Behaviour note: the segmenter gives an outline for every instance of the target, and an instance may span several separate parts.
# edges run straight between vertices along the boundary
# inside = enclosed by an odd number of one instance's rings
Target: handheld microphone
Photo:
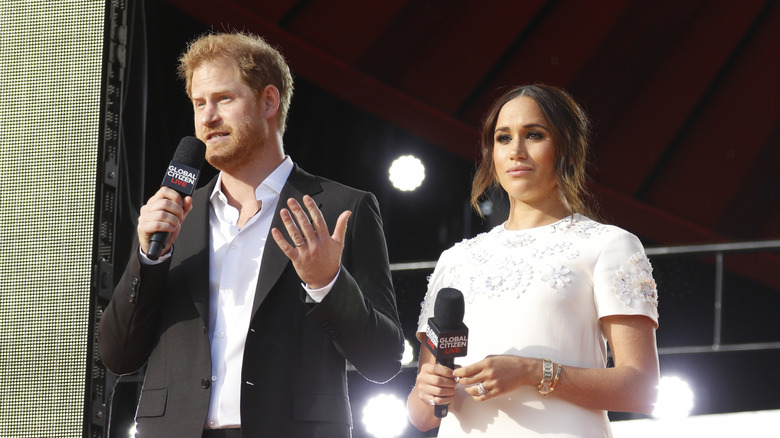
[[[465,305],[463,295],[459,290],[452,288],[443,288],[438,292],[434,306],[434,316],[428,320],[426,345],[436,359],[437,363],[454,369],[454,358],[466,356],[468,343],[468,329],[463,323]],[[448,405],[435,405],[435,416],[442,419],[448,415]]]
[[[164,177],[161,185],[174,189],[182,196],[191,196],[195,189],[205,157],[206,146],[201,140],[192,136],[188,136],[181,139]],[[151,237],[147,257],[151,260],[157,260],[160,256],[167,243],[170,233],[166,232],[156,232]]]

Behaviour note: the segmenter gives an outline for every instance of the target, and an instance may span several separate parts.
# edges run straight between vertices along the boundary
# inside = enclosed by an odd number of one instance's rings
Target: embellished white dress
[[[575,214],[553,224],[520,231],[507,230],[503,225],[457,244],[443,252],[431,277],[418,324],[418,332],[425,333],[428,320],[433,314],[436,293],[444,287],[455,287],[465,295],[464,322],[469,330],[468,356],[455,359],[455,364],[468,365],[491,355],[508,354],[549,359],[564,365],[589,368],[605,368],[607,361],[607,343],[599,322],[600,318],[612,315],[645,315],[658,324],[657,293],[651,266],[640,242],[634,235],[614,226],[601,224],[581,215]],[[439,429],[439,437],[483,436],[496,437],[611,437],[611,432],[606,411],[585,409],[553,396],[541,397],[535,387],[524,386],[506,395],[483,402],[475,402],[459,385],[457,395]]]

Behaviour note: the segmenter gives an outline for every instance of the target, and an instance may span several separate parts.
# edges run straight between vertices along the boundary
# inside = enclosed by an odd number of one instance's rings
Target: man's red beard
[[[210,133],[228,133],[228,138],[226,144],[221,144],[217,146],[207,146],[206,157],[207,161],[214,167],[219,170],[228,171],[235,166],[240,166],[249,162],[252,155],[258,152],[259,144],[262,144],[267,136],[267,132],[262,127],[247,120],[235,129],[232,127],[222,127],[218,129],[211,129],[201,134],[206,139]]]

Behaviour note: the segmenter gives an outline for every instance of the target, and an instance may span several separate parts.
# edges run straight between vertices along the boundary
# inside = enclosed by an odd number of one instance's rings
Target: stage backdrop
[[[99,155],[101,140],[101,100],[106,2],[93,0],[0,0],[0,394],[0,437],[80,437],[85,429],[85,413],[89,414],[85,397],[91,365],[90,303],[94,250],[97,173],[101,167]]]

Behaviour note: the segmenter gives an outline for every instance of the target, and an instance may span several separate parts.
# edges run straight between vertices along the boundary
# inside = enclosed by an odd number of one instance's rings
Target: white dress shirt
[[[262,257],[281,191],[293,167],[291,159],[287,156],[282,164],[267,177],[255,191],[257,199],[262,203],[260,210],[239,230],[236,225],[239,218],[239,210],[227,204],[227,199],[221,189],[221,173],[210,199],[210,249],[209,284],[210,296],[209,334],[211,345],[212,369],[211,396],[206,428],[240,427],[240,405],[241,373],[245,341],[249,326]]]

